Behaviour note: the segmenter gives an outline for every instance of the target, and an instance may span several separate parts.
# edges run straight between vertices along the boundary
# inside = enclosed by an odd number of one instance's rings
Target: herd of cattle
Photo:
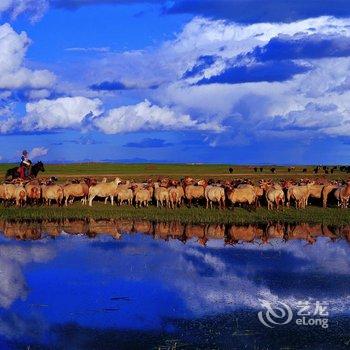
[[[270,209],[293,205],[297,208],[305,208],[311,198],[318,199],[323,207],[327,207],[329,201],[334,201],[340,208],[347,208],[349,204],[350,190],[350,180],[347,182],[298,180],[300,181],[287,180],[276,182],[269,180],[260,180],[258,184],[253,184],[250,180],[238,179],[222,181],[208,180],[196,180],[189,177],[179,180],[164,178],[157,181],[149,180],[145,182],[123,181],[117,178],[110,182],[105,178],[100,182],[90,178],[76,179],[59,185],[55,176],[48,179],[36,179],[29,181],[17,180],[0,185],[0,199],[7,205],[15,204],[18,206],[40,204],[50,205],[54,203],[58,205],[68,205],[79,199],[84,204],[92,205],[97,198],[104,199],[106,204],[110,199],[111,205],[115,202],[119,205],[125,204],[146,207],[153,202],[158,207],[174,208],[186,204],[190,206],[194,202],[205,204],[206,208],[216,206],[223,209],[228,205],[242,205],[257,206],[266,205]]]

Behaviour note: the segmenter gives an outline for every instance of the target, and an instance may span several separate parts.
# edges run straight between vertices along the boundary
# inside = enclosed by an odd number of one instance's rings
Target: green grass
[[[309,166],[297,165],[291,173],[287,172],[288,167],[284,166],[268,165],[263,166],[264,169],[262,173],[259,170],[256,174],[253,169],[255,165],[246,166],[231,164],[135,164],[101,163],[76,163],[74,164],[45,164],[46,173],[40,173],[40,176],[57,176],[60,180],[64,180],[68,177],[90,176],[101,177],[105,175],[110,177],[117,176],[136,180],[150,178],[148,177],[156,178],[159,176],[169,176],[177,178],[189,176],[208,178],[229,178],[235,176],[242,176],[256,179],[267,176],[275,179],[295,177],[326,177],[330,179],[346,178],[350,175],[338,170],[333,174],[325,175],[322,170],[318,175],[313,175],[312,170],[315,166]],[[0,174],[5,175],[6,170],[17,165],[15,164],[0,164]],[[274,166],[277,170],[277,174],[272,174],[269,169]],[[232,176],[228,171],[229,166],[234,168]],[[307,168],[307,173],[302,173],[302,168]]]
[[[100,175],[107,174],[128,174],[133,175],[176,174],[180,175],[191,174],[213,173],[218,174],[227,173],[229,165],[214,165],[208,164],[202,165],[180,164],[129,164],[107,163],[76,163],[74,164],[48,164],[44,166],[46,170],[45,175],[71,175],[78,176],[81,174]],[[0,172],[4,173],[9,168],[15,166],[15,164],[0,164]],[[236,170],[238,173],[238,168]]]
[[[241,208],[221,210],[215,209],[205,209],[201,207],[194,207],[190,208],[184,207],[172,210],[163,208],[157,208],[153,206],[146,208],[137,208],[126,206],[119,207],[97,203],[91,208],[77,203],[71,206],[58,208],[57,206],[45,207],[32,207],[18,208],[12,207],[6,208],[0,205],[0,219],[7,220],[27,221],[48,220],[62,220],[87,219],[91,218],[96,220],[101,219],[128,219],[133,220],[140,219],[163,222],[176,221],[183,223],[190,223],[197,224],[201,223],[244,224],[256,224],[270,222],[277,222],[294,224],[297,223],[307,223],[314,224],[321,223],[326,225],[339,226],[350,224],[350,210],[346,209],[332,208],[325,209],[317,207],[311,206],[303,210],[297,210],[293,208],[287,208],[280,210],[269,211],[265,208],[259,208],[255,211],[251,211]]]

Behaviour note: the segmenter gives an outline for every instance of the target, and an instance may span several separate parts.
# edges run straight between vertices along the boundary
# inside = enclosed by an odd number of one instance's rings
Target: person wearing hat
[[[20,165],[19,170],[21,179],[24,179],[30,175],[30,170],[32,162],[31,161],[29,158],[29,156],[28,151],[24,150],[22,153]]]

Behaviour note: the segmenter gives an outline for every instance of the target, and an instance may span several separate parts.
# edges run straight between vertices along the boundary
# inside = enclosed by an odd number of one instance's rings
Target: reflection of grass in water
[[[350,224],[350,209],[329,208],[325,209],[317,207],[311,206],[303,210],[297,210],[293,208],[269,211],[265,208],[259,208],[255,211],[251,211],[241,208],[223,210],[213,209],[206,209],[202,207],[194,207],[190,208],[184,207],[172,210],[173,209],[158,208],[151,206],[147,208],[136,208],[128,206],[117,207],[109,204],[95,203],[93,207],[83,206],[79,203],[75,203],[74,205],[66,207],[51,206],[31,207],[18,208],[12,207],[6,208],[0,205],[0,219],[11,220],[39,220],[84,219],[88,218],[99,219],[129,219],[131,220],[140,219],[156,221],[178,221],[184,223],[214,223],[239,224],[275,222],[292,223],[320,223],[337,226]]]

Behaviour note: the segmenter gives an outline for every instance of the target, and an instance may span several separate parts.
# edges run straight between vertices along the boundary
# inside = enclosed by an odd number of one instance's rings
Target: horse
[[[31,167],[31,173],[30,177],[32,177],[36,178],[38,174],[41,170],[43,172],[45,171],[44,164],[40,161],[36,163]],[[7,170],[5,178],[8,179],[10,179],[11,177],[12,180],[20,177],[20,175],[19,170],[18,172],[19,167],[15,167]]]

